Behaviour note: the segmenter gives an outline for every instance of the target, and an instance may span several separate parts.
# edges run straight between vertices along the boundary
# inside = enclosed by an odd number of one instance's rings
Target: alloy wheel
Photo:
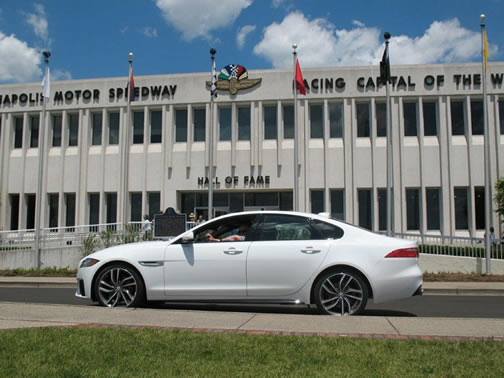
[[[319,297],[320,303],[326,313],[341,316],[356,314],[360,309],[366,296],[362,283],[359,279],[348,273],[343,272],[339,272],[328,276],[324,279],[319,287]]]
[[[100,301],[102,304],[108,307],[129,306],[134,302],[138,292],[138,284],[137,279],[134,274],[127,269],[120,267],[114,267],[107,270],[99,277],[98,288],[98,293]]]

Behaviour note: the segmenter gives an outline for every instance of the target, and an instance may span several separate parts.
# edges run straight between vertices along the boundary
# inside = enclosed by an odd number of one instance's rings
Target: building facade
[[[183,212],[208,215],[208,189],[209,132],[214,134],[215,191],[214,198],[215,215],[253,209],[292,209],[294,132],[293,75],[291,70],[264,70],[222,79],[210,131],[209,73],[150,76],[136,76],[136,98],[131,104],[129,141],[125,139],[127,120],[126,78],[118,78],[53,82],[44,130],[44,165],[42,205],[42,227],[53,227],[120,222],[123,218],[123,207],[128,209],[127,219],[140,222],[143,214],[152,215],[169,206]],[[482,237],[484,230],[484,204],[488,197],[484,190],[482,77],[480,64],[393,66],[392,102],[395,232]],[[299,210],[315,213],[325,211],[340,219],[377,231],[386,229],[386,150],[385,87],[380,83],[378,67],[337,67],[303,70],[308,95],[298,96],[299,174]],[[42,101],[40,84],[0,85],[0,184],[1,192],[0,227],[4,230],[29,229],[34,227]],[[488,111],[492,183],[504,175],[504,63],[490,63],[488,77]],[[492,223],[498,236],[503,235],[500,221],[493,212]],[[123,187],[126,154],[128,158],[128,187]]]

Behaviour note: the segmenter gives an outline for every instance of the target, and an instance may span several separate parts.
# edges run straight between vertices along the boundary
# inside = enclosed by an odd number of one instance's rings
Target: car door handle
[[[224,254],[233,255],[241,254],[244,251],[232,248],[229,249],[225,250],[224,249]]]
[[[318,249],[314,249],[313,247],[306,247],[305,249],[301,249],[301,252],[307,254],[315,254],[320,252],[322,251]]]

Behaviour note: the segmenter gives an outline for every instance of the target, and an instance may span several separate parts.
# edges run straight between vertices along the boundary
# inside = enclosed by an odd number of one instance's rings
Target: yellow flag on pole
[[[488,45],[486,29],[484,30],[483,31],[483,41],[484,47],[483,45],[484,64],[484,69],[485,73],[487,71],[487,67],[489,55]]]

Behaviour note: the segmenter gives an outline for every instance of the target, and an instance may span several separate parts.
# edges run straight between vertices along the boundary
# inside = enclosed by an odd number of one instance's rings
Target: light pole
[[[42,190],[44,159],[44,146],[45,140],[44,136],[45,128],[46,106],[50,93],[49,84],[50,86],[49,67],[49,58],[51,54],[49,51],[43,51],[43,54],[45,62],[45,71],[43,85],[44,86],[42,99],[43,103],[42,110],[42,115],[39,127],[38,156],[39,160],[38,173],[38,178],[36,200],[35,232],[35,249],[37,257],[37,268],[40,268],[42,263],[41,260],[40,237],[41,230]]]

